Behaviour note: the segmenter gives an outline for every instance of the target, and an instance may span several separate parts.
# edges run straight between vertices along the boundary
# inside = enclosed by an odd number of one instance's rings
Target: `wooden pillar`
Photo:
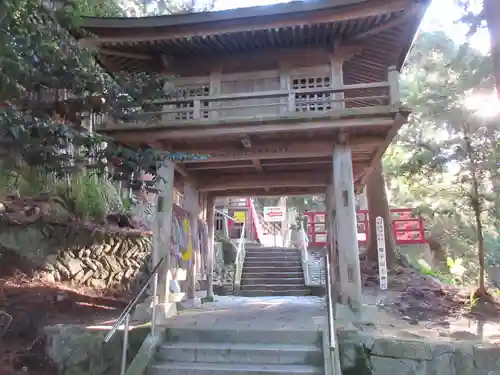
[[[336,145],[333,152],[333,179],[334,197],[336,216],[336,225],[337,241],[339,257],[339,271],[342,302],[347,303],[353,308],[358,308],[362,301],[362,291],[357,233],[356,211],[351,149],[348,145]]]
[[[157,185],[158,192],[156,208],[157,210],[155,217],[153,229],[153,244],[152,261],[154,266],[163,258],[164,262],[158,273],[158,303],[163,304],[169,302],[169,290],[172,277],[171,266],[172,268],[171,251],[171,233],[173,202],[174,172],[175,168],[174,163],[170,161],[166,161],[159,166]]]
[[[200,250],[198,231],[198,221],[200,212],[198,191],[195,188],[192,182],[185,182],[184,187],[184,196],[185,208],[189,213],[189,217],[191,233],[192,255],[187,271],[188,291],[188,298],[193,299],[196,295],[197,273],[197,260],[199,256]]]
[[[390,66],[388,70],[389,93],[390,105],[394,107],[394,109],[399,109],[401,102],[400,94],[399,77],[399,73],[395,66]]]
[[[210,73],[210,95],[215,96],[220,95],[221,91],[221,87],[222,67],[218,67]],[[219,102],[210,102],[210,108],[215,109],[219,108],[222,104]],[[211,118],[216,118],[220,116],[219,111],[213,110],[209,116]]]
[[[206,210],[207,216],[206,220],[208,229],[208,242],[207,265],[207,298],[212,300],[214,295],[213,284],[214,258],[214,238],[215,230],[214,232],[215,216],[215,197],[209,193],[206,200],[207,204]]]
[[[334,189],[332,183],[327,189],[326,194],[325,201],[327,220],[327,225],[328,241],[326,251],[328,251],[330,256],[331,284],[331,288],[336,291],[340,289],[339,286],[339,280],[337,280],[338,266],[337,252],[336,241],[336,230],[335,221],[336,213],[335,208]],[[336,300],[333,302],[337,302]]]
[[[330,60],[330,65],[331,83],[332,87],[337,88],[343,88],[343,60],[338,57],[334,56]],[[345,107],[345,103],[342,101],[337,102],[332,102],[332,109],[340,109]],[[339,92],[332,94],[332,100],[339,100],[344,99],[344,92]]]

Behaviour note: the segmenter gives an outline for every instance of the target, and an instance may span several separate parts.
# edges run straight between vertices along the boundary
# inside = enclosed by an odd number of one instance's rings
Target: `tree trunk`
[[[485,284],[485,260],[484,239],[482,226],[481,213],[481,207],[479,202],[475,202],[474,207],[475,217],[477,230],[478,244],[478,248],[479,268],[480,266],[479,273],[479,286],[478,291],[480,296],[486,296],[487,294]]]
[[[481,218],[482,208],[482,203],[480,197],[477,165],[473,147],[471,143],[469,127],[469,123],[463,123],[462,128],[466,153],[469,159],[469,170],[471,177],[471,183],[470,202],[474,213],[476,224],[478,249],[479,273],[479,287],[476,294],[479,297],[485,297],[487,294],[485,284],[485,260],[484,239],[482,222]]]
[[[493,73],[496,83],[496,89],[498,98],[500,99],[500,8],[498,0],[484,0],[484,13],[487,23],[489,31],[491,42],[491,53],[493,61]]]
[[[394,265],[396,257],[396,249],[392,226],[392,217],[390,213],[383,174],[381,166],[379,162],[374,171],[370,175],[367,181],[367,196],[369,216],[369,234],[367,254],[369,260],[378,261],[377,239],[376,230],[376,217],[381,216],[384,221],[387,265],[390,267]]]

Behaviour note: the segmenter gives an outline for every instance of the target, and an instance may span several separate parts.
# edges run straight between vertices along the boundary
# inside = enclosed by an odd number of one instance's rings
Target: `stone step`
[[[309,330],[273,330],[271,335],[269,330],[240,329],[240,330],[209,328],[198,329],[196,328],[180,328],[172,327],[167,330],[165,338],[168,343],[178,342],[207,343],[223,343],[246,344],[288,344],[311,345],[321,346],[322,342],[321,331]]]
[[[247,285],[243,284],[240,286],[245,290],[256,290],[267,289],[277,291],[297,290],[300,289],[308,290],[308,289],[303,283],[302,285],[298,284],[245,284]]]
[[[150,373],[152,375],[242,375],[298,375],[302,374],[313,375],[320,375],[324,374],[323,368],[314,366],[304,365],[272,365],[250,364],[209,363],[199,362],[200,363],[184,362],[167,362],[158,364],[152,366]]]
[[[286,261],[273,261],[271,262],[266,260],[258,259],[249,259],[245,258],[244,263],[244,268],[245,266],[256,267],[264,267],[272,265],[274,267],[302,267],[302,265],[301,261],[296,261],[292,260]]]
[[[300,250],[295,248],[279,247],[280,246],[276,247],[271,246],[267,247],[259,246],[261,247],[255,246],[249,246],[245,249],[252,251],[282,251],[295,252],[299,252]]]
[[[283,272],[271,272],[265,271],[263,272],[259,270],[252,270],[251,272],[244,268],[242,274],[242,278],[270,278],[274,279],[289,278],[303,278],[303,272],[301,269],[299,270]]]
[[[246,254],[245,256],[245,260],[250,259],[254,259],[270,261],[286,261],[290,260],[295,261],[300,261],[302,260],[300,256],[301,255],[287,254],[268,254],[264,255],[256,254]]]
[[[268,248],[249,248],[248,245],[245,249],[247,253],[256,253],[263,254],[267,253],[282,254],[287,254],[285,253],[292,254],[300,254],[301,251],[298,249]]]
[[[282,284],[293,285],[304,285],[305,281],[303,277],[291,278],[293,277],[273,278],[266,278],[264,273],[261,277],[255,278],[246,276],[242,276],[241,283],[242,286],[257,285],[278,285]]]
[[[323,366],[323,361],[322,352],[318,346],[312,345],[268,344],[245,344],[223,343],[178,342],[176,343],[167,343],[161,346],[158,353],[158,360],[169,362],[200,362],[211,363],[266,364],[282,364],[301,365],[306,364],[310,365]]]
[[[286,291],[281,290],[255,289],[247,290],[241,289],[239,295],[246,297],[254,297],[277,296],[307,296],[311,295],[311,291],[308,289],[286,290]]]
[[[296,265],[273,265],[267,264],[263,266],[261,265],[246,264],[246,261],[243,267],[243,274],[248,273],[289,273],[298,272],[302,273],[302,264]]]

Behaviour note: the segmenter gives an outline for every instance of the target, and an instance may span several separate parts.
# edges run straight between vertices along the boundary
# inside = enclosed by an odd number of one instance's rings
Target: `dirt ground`
[[[389,284],[390,296],[384,303],[387,310],[416,325],[419,321],[436,322],[442,322],[447,319],[465,318],[493,322],[500,322],[500,300],[499,295],[492,291],[486,300],[479,300],[473,296],[476,288],[462,288],[452,285],[445,285],[430,276],[423,275],[418,271],[408,266],[398,265],[389,275]],[[361,260],[361,273],[363,278],[364,290],[369,291],[379,290],[378,271],[378,266],[376,262]]]
[[[16,375],[20,374],[37,375],[55,375],[56,371],[47,360],[44,355],[44,343],[40,331],[43,326],[58,323],[87,323],[100,322],[116,318],[126,305],[130,298],[128,294],[109,291],[106,295],[86,288],[75,289],[60,285],[49,284],[20,275],[0,278],[0,375]]]

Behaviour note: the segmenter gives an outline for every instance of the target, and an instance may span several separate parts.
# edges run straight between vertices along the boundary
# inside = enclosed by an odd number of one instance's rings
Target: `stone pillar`
[[[165,304],[169,302],[169,290],[172,277],[171,264],[172,266],[171,253],[171,233],[172,221],[174,174],[175,167],[173,162],[167,161],[159,165],[157,173],[158,175],[157,184],[158,193],[156,207],[157,211],[155,216],[153,230],[153,243],[152,262],[154,267],[163,258],[164,262],[158,273],[158,303]]]
[[[214,241],[215,207],[215,197],[209,193],[206,200],[206,219],[208,230],[208,242],[207,265],[207,299],[212,300],[214,295],[213,284],[214,260]]]
[[[352,161],[351,148],[347,145],[336,145],[333,152],[333,192],[336,215],[336,228],[339,259],[339,271],[342,303],[348,303],[352,308],[356,309],[360,307],[362,296],[362,291],[357,233],[356,211]]]
[[[197,273],[197,259],[199,258],[200,248],[198,232],[198,221],[200,212],[199,201],[199,195],[192,182],[185,182],[184,187],[184,196],[185,208],[189,213],[189,217],[191,233],[192,256],[187,271],[188,293],[188,298],[193,299],[196,295]]]

